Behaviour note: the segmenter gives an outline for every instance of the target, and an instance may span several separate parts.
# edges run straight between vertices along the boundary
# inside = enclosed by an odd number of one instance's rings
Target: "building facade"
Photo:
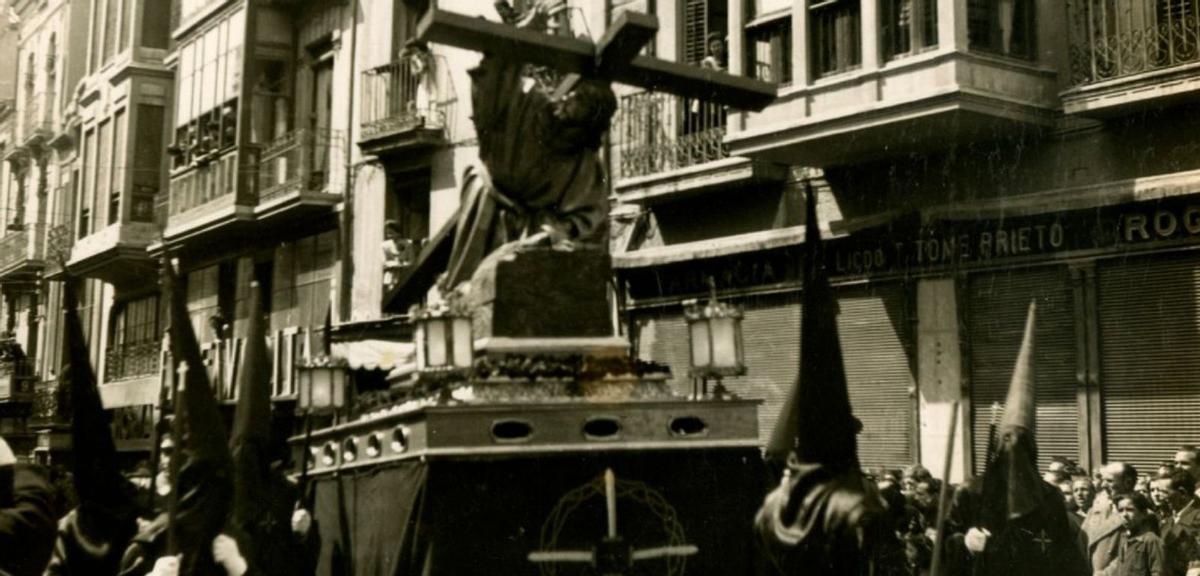
[[[760,114],[726,113],[724,147],[716,159],[684,167],[686,129],[667,132],[665,141],[635,137],[613,160],[658,161],[625,181],[615,169],[617,199],[632,205],[628,239],[618,260],[641,353],[677,364],[687,362],[681,300],[704,295],[706,278],[713,278],[726,298],[744,304],[749,375],[726,383],[738,393],[765,399],[761,430],[769,430],[798,362],[800,189],[811,184],[819,197],[821,226],[830,244],[827,262],[841,290],[841,338],[856,415],[865,423],[860,440],[864,465],[894,466],[917,461],[940,470],[951,401],[960,401],[963,426],[955,438],[957,474],[980,472],[990,422],[1003,402],[1029,302],[1037,301],[1038,438],[1041,460],[1063,455],[1089,466],[1120,459],[1151,469],[1200,435],[1191,413],[1200,398],[1200,383],[1192,374],[1197,219],[1194,109],[1187,101],[1194,82],[1196,3],[1161,0],[1111,0],[979,2],[964,0],[798,1],[658,2],[655,8],[684,18],[683,42],[667,49],[688,56],[689,37],[706,28],[728,36],[730,70],[780,82],[779,99]],[[758,163],[787,168],[760,173]]]
[[[686,97],[618,86],[619,108],[604,148],[613,200],[611,229],[620,323],[641,357],[673,365],[679,392],[690,393],[684,301],[706,295],[711,278],[720,298],[744,306],[748,373],[724,383],[739,396],[762,399],[759,430],[765,439],[798,372],[805,192],[815,190],[841,307],[841,338],[866,466],[941,465],[951,402],[959,401],[963,425],[953,439],[958,476],[978,471],[995,405],[1003,399],[1029,301],[1038,302],[1038,432],[1042,459],[1065,455],[1090,466],[1115,458],[1151,466],[1200,436],[1200,423],[1184,415],[1199,405],[1195,239],[1200,235],[1194,96],[1200,9],[1195,0],[1006,0],[612,0],[567,2],[561,26],[596,39],[624,10],[652,13],[661,27],[647,54],[777,83],[778,100],[757,114]],[[14,3],[21,20],[13,37],[16,74],[0,172],[0,278],[6,334],[26,360],[15,410],[30,420],[1,420],[36,439],[45,455],[65,447],[61,411],[56,412],[62,356],[60,279],[64,271],[87,278],[81,305],[105,404],[114,411],[119,443],[132,462],[145,456],[164,374],[165,300],[156,283],[161,259],[177,258],[185,275],[189,313],[221,398],[231,404],[246,330],[245,301],[252,278],[266,289],[277,414],[291,427],[298,361],[327,354],[347,359],[360,395],[387,389],[387,373],[412,361],[408,308],[427,299],[448,256],[463,170],[479,155],[470,119],[470,71],[479,54],[412,43],[425,0],[172,0],[30,0]],[[436,7],[496,19],[490,3],[442,0]]]

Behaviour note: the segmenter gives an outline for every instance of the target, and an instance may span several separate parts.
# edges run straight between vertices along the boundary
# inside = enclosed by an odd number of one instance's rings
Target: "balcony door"
[[[332,143],[331,122],[332,116],[333,62],[332,53],[327,53],[316,60],[312,68],[312,91],[309,110],[310,126],[314,144],[311,151],[312,156],[311,188],[322,189],[328,185],[332,158]]]

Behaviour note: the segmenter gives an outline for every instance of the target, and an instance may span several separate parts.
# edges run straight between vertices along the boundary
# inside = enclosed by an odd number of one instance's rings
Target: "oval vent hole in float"
[[[671,420],[669,426],[670,431],[673,436],[684,438],[689,437],[702,436],[708,434],[708,427],[706,422],[701,418],[694,416],[681,416]]]
[[[588,418],[583,427],[584,437],[590,440],[610,440],[617,439],[621,431],[621,423],[618,418],[607,416]]]
[[[323,446],[321,454],[321,461],[324,466],[332,466],[336,464],[337,460],[337,447],[335,442],[331,440]]]
[[[358,451],[358,440],[354,437],[349,437],[344,440],[342,444],[342,451],[343,461],[348,463],[353,462],[357,459]]]
[[[408,437],[407,429],[403,426],[397,426],[392,430],[391,437],[390,448],[393,453],[403,453],[407,448]]]
[[[501,443],[516,443],[528,441],[532,437],[533,431],[533,427],[531,423],[521,420],[499,420],[492,423],[491,432],[492,436],[495,441]]]
[[[368,458],[377,458],[382,452],[383,434],[378,432],[369,436],[367,441],[366,454]]]

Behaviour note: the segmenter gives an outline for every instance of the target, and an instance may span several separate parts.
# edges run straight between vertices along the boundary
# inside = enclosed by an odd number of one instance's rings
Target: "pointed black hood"
[[[799,462],[851,468],[858,468],[857,442],[858,422],[852,414],[837,325],[838,305],[824,265],[823,245],[820,236],[815,194],[811,186],[807,184],[805,259],[801,336],[801,359],[798,376],[791,390],[767,448],[767,459],[781,461],[794,452]]]

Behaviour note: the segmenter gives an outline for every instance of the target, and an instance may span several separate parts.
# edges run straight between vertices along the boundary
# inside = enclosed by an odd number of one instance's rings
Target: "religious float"
[[[758,439],[757,402],[730,396],[719,379],[743,373],[739,310],[714,301],[693,303],[689,309],[692,391],[676,391],[669,382],[670,367],[635,359],[626,338],[615,335],[608,290],[613,275],[608,253],[588,246],[606,242],[603,226],[590,238],[573,223],[574,234],[538,233],[532,213],[567,222],[564,202],[542,206],[542,196],[569,197],[572,206],[594,207],[600,223],[607,217],[607,193],[602,178],[553,179],[553,171],[599,175],[595,146],[557,141],[553,159],[532,170],[521,164],[551,152],[510,148],[539,146],[520,119],[564,120],[549,103],[576,97],[579,107],[601,105],[612,82],[650,86],[756,110],[773,98],[773,87],[748,79],[637,55],[658,29],[654,17],[626,12],[597,43],[513,24],[538,21],[538,16],[500,23],[432,9],[418,28],[421,39],[482,52],[503,52],[504,59],[486,57],[475,73],[474,123],[488,127],[479,144],[485,177],[466,176],[454,246],[447,267],[449,296],[434,306],[414,310],[416,360],[411,369],[392,373],[388,399],[348,420],[291,438],[298,478],[312,489],[311,504],[322,542],[318,574],[730,574],[751,572],[757,560],[749,526],[767,488]],[[345,372],[334,363],[303,367],[298,403],[303,411],[346,405]],[[558,73],[559,85],[525,90],[516,74],[531,64]],[[491,239],[514,220],[524,222],[499,236],[526,240],[494,246]],[[602,133],[609,125],[606,119],[584,128]]]
[[[355,419],[292,438],[294,458],[305,470],[300,476],[314,487],[313,507],[323,543],[318,574],[721,574],[742,573],[756,562],[749,527],[766,487],[758,440],[757,401],[736,399],[723,390],[718,378],[742,372],[739,311],[714,301],[691,305],[694,394],[679,394],[668,382],[670,367],[631,358],[628,340],[613,335],[605,294],[608,255],[532,248],[490,256],[476,273],[467,298],[415,313],[417,365],[389,390],[396,399]],[[344,372],[308,366],[299,389],[304,409],[336,408],[346,402]],[[568,265],[577,274],[557,274]]]

